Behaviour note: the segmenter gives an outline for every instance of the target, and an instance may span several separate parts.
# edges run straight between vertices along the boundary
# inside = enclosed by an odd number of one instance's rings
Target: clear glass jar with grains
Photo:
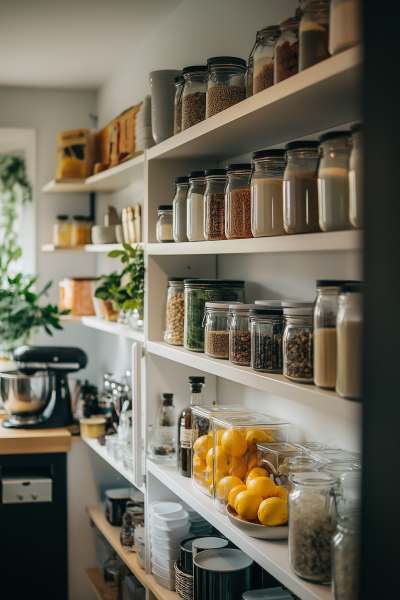
[[[283,374],[290,380],[300,383],[313,383],[313,368],[314,352],[313,343],[314,339],[313,330],[313,310],[312,306],[301,308],[290,308],[284,309],[285,325],[283,335]]]
[[[270,87],[274,84],[274,48],[278,33],[278,28],[275,24],[271,26],[265,27],[258,31],[254,53],[254,68],[253,91],[254,94],[258,93]]]
[[[206,117],[209,118],[230,107],[240,102],[246,98],[246,61],[240,58],[222,56],[224,57],[214,57],[207,60],[208,77],[207,82],[206,113]]]
[[[184,337],[184,291],[183,278],[168,278],[168,283],[166,307],[166,318],[164,336],[164,340],[169,343],[175,345],[183,345]]]
[[[205,171],[206,185],[204,195],[204,236],[206,240],[221,240],[226,239],[225,232],[225,197],[226,175],[225,169],[210,169]]]
[[[175,91],[174,111],[174,136],[182,131],[182,96],[184,81],[182,76],[175,77],[175,86],[176,92]]]
[[[244,164],[231,164],[226,167],[227,177],[225,192],[225,234],[227,239],[249,238],[252,237],[251,224],[251,202],[250,181],[251,165],[246,163]]]
[[[185,130],[206,119],[206,101],[207,79],[207,66],[191,66],[183,69],[182,73],[184,80],[184,87],[182,97],[182,130]]]

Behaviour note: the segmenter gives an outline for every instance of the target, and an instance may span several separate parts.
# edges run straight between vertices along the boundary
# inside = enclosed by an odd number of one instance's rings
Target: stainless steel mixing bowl
[[[32,425],[41,421],[40,417],[48,406],[54,395],[55,389],[55,377],[47,371],[38,371],[32,375],[26,375],[19,371],[0,372],[0,390],[6,411],[12,416],[7,420],[15,426]]]

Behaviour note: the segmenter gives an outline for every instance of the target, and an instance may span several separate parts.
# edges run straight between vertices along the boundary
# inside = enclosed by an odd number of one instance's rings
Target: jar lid
[[[280,30],[285,29],[289,27],[295,26],[299,26],[300,22],[300,20],[296,17],[291,17],[281,21],[278,23],[278,27]]]
[[[337,448],[322,448],[324,449],[309,451],[309,457],[319,462],[326,463],[339,462],[337,461],[343,462],[358,463],[360,459],[356,453],[351,453],[347,451]]]
[[[230,303],[228,302],[206,302],[205,305],[206,308],[222,308],[227,309],[230,307]]]
[[[351,132],[354,133],[360,132],[364,130],[364,126],[363,123],[359,123],[350,127]]]
[[[251,164],[249,163],[238,163],[236,164],[230,164],[226,166],[226,170],[227,172],[234,171],[251,171]]]
[[[188,381],[189,379],[189,383],[196,383],[200,384],[201,383],[205,383],[205,377],[203,376],[189,376]]]
[[[226,170],[224,169],[209,169],[205,171],[205,175],[206,177],[218,175],[216,176],[226,176]]]
[[[184,278],[176,277],[168,277],[168,282],[183,282],[184,280]]]
[[[247,66],[245,60],[237,57],[221,56],[217,57],[214,57],[207,59],[207,66],[214,64],[230,64],[239,65],[245,67]]]
[[[363,293],[364,286],[362,282],[348,282],[350,283],[346,283],[343,285],[339,286],[339,294],[348,293],[356,293],[360,294]]]
[[[207,66],[188,66],[190,67],[185,67],[182,71],[182,75],[184,75],[191,72],[204,72],[204,74],[207,70]]]
[[[181,176],[183,177],[179,177],[175,178],[175,184],[184,183],[188,184],[189,182],[189,178],[185,176]]]
[[[297,141],[289,142],[286,146],[286,151],[288,151],[296,149],[317,149],[319,145],[319,142],[315,141],[308,140],[305,140],[301,141]]]
[[[57,214],[56,219],[61,220],[67,220],[69,218],[68,215],[58,215]]]
[[[204,177],[205,176],[205,172],[203,171],[193,171],[188,173],[188,178],[191,179],[195,178]]]
[[[86,219],[87,218],[83,215],[74,215],[73,218],[75,220],[82,221]]]
[[[285,155],[286,151],[285,149],[272,149],[270,150],[265,150],[257,151],[252,153],[252,161],[257,160],[263,158],[277,158],[282,157],[282,159]]]
[[[200,415],[209,418],[211,415],[220,413],[220,414],[236,413],[238,412],[243,413],[250,412],[244,407],[238,404],[226,405],[219,405],[215,404],[215,405],[200,406],[196,406],[192,409],[194,414]]]
[[[319,142],[321,143],[328,140],[332,139],[336,139],[341,137],[345,137],[349,138],[351,136],[351,132],[349,131],[332,131],[324,134],[319,137]]]
[[[172,205],[159,205],[158,207],[158,211],[172,210],[173,209]]]
[[[274,308],[267,309],[269,308],[261,309],[251,309],[250,312],[250,316],[264,315],[267,316],[282,316],[283,314],[283,309],[281,308],[274,307]]]
[[[304,307],[302,308],[287,308],[283,309],[283,314],[286,316],[312,316],[313,314],[313,308],[311,307]]]
[[[283,308],[306,308],[315,306],[313,301],[282,301],[282,304],[281,302]]]
[[[243,311],[248,311],[255,308],[256,304],[249,304],[233,303],[229,303],[229,308],[232,312]]]
[[[280,300],[256,300],[255,303],[257,305],[264,305],[274,307],[282,307],[282,301]]]
[[[353,280],[317,280],[316,282],[316,286],[317,288],[322,287],[338,287],[344,285],[348,283],[358,283]]]
[[[304,485],[308,487],[326,485],[327,487],[335,485],[339,483],[339,479],[336,477],[325,472],[299,472],[291,475],[291,478],[294,483]]]
[[[270,25],[272,26],[267,26],[260,29],[257,33],[257,37],[260,36],[262,37],[267,36],[275,36],[278,32],[278,25]]]
[[[245,281],[241,280],[221,280],[223,284],[224,285],[228,285],[235,286],[244,287],[245,283]]]
[[[222,417],[213,417],[214,423],[219,425],[226,429],[231,428],[262,426],[268,425],[274,427],[289,426],[288,422],[282,419],[257,412],[249,412],[239,415],[231,415],[224,418]]]

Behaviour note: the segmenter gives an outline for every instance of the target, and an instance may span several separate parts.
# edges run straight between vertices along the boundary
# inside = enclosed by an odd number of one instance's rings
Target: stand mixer
[[[19,370],[0,373],[0,387],[1,395],[6,411],[11,415],[8,419],[3,421],[3,426],[9,428],[49,428],[66,427],[73,423],[71,408],[71,399],[68,385],[67,374],[85,368],[88,361],[86,353],[82,349],[71,347],[21,346],[14,352],[14,359]]]

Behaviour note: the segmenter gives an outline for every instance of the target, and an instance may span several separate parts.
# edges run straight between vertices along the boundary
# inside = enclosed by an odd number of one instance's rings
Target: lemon
[[[253,491],[261,495],[263,499],[269,498],[270,497],[277,496],[277,487],[271,479],[267,477],[256,477],[247,482],[249,483],[247,485],[248,490]]]
[[[211,437],[212,439],[213,434],[212,430],[210,430],[207,435]]]
[[[205,460],[208,452],[211,449],[212,445],[212,439],[207,435],[206,435],[199,437],[194,443],[194,453],[202,459]]]
[[[271,497],[263,500],[259,507],[258,512],[258,517],[262,524],[268,526],[276,526],[281,525],[287,522],[288,518],[288,510],[287,503],[283,500],[277,497]]]
[[[257,453],[251,453],[249,459],[247,469],[248,467],[248,471],[250,471],[254,468],[257,467]]]
[[[221,444],[224,450],[228,456],[237,457],[244,455],[247,450],[247,445],[246,440],[244,436],[240,431],[236,430],[226,430],[223,434],[221,440]]]
[[[247,522],[251,522],[246,518],[244,517],[239,515],[235,515],[236,518],[243,521]]]
[[[213,496],[213,487],[212,483],[209,487],[209,491],[211,496]]]
[[[212,482],[212,468],[211,468],[207,466],[205,472],[204,477],[207,484],[210,485]]]
[[[216,497],[219,499],[227,502],[229,495],[230,491],[235,487],[239,485],[244,485],[243,481],[236,477],[232,476],[226,476],[221,479],[218,483],[216,489]]]
[[[256,468],[251,469],[248,474],[246,479],[246,483],[248,483],[253,479],[259,477],[268,477],[268,473],[265,469],[256,467]]]
[[[234,505],[236,497],[240,492],[245,491],[247,490],[247,486],[243,484],[235,487],[231,490],[228,496],[228,501],[231,507],[234,508]]]
[[[224,429],[220,429],[215,432],[215,445],[221,445],[221,441],[222,437],[226,430]]]
[[[228,473],[230,466],[230,461],[227,454],[221,445],[217,445],[215,448],[215,469],[222,473]]]
[[[198,486],[204,487],[208,487],[208,485],[204,477],[201,476],[194,473],[193,476]]]
[[[277,497],[281,499],[285,502],[287,503],[288,499],[288,494],[286,490],[280,486],[276,486],[277,492]]]
[[[246,436],[246,441],[248,446],[253,452],[257,450],[256,443],[266,442],[270,442],[274,439],[264,431],[260,429],[256,430],[251,430],[247,431]]]
[[[253,520],[257,518],[258,511],[259,507],[263,500],[262,496],[252,491],[242,491],[236,496],[234,508],[239,515],[246,518],[246,519]]]
[[[243,461],[242,462],[241,457],[239,458],[233,458],[232,461],[232,465],[229,473],[241,479],[244,480],[247,470],[246,466]]]
[[[206,459],[206,463],[208,468],[209,467],[211,470],[213,467],[213,448],[210,448],[210,449],[207,454]]]
[[[198,474],[203,475],[207,465],[205,460],[201,459],[199,456],[195,455],[193,457],[193,471]]]

